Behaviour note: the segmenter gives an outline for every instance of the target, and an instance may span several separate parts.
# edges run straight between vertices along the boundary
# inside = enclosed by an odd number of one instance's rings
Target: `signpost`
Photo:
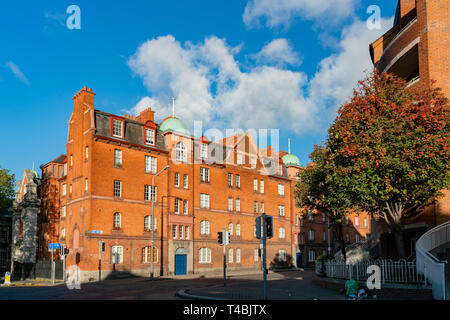
[[[221,230],[223,231],[218,232],[218,243],[222,245],[223,247],[223,268],[224,286],[226,286],[226,266],[227,268],[226,261],[226,245],[229,244],[230,240],[229,233],[225,230]]]
[[[103,249],[103,243],[101,239],[98,241],[99,251],[99,267],[98,265],[99,271],[99,282],[101,282],[101,256]]]
[[[55,265],[53,252],[57,249],[61,249],[61,243],[49,243],[49,250],[51,253],[51,280],[53,285],[55,281]]]
[[[263,287],[264,293],[263,291],[264,300],[267,300],[267,276],[266,253],[266,246],[267,238],[273,238],[273,218],[269,215],[263,214],[255,219],[255,231],[257,239],[261,239],[262,251],[262,256],[263,278]],[[261,226],[261,221],[262,223],[262,229]]]

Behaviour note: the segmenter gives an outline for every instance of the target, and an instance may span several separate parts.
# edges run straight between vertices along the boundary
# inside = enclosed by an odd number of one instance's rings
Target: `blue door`
[[[185,275],[187,272],[187,255],[175,255],[175,275]]]

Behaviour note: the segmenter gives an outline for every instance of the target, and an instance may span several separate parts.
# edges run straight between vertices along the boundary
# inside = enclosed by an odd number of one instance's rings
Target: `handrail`
[[[441,261],[430,252],[432,250],[440,246],[450,242],[450,220],[428,231],[420,237],[416,244],[416,254],[417,270],[423,273],[426,281],[428,279],[432,285],[433,291],[433,296],[438,299],[446,300],[446,290],[445,267],[448,261]]]

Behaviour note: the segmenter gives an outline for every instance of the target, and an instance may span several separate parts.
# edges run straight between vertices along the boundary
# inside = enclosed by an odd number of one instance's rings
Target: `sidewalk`
[[[297,271],[292,275],[286,276],[281,273],[269,273],[267,284],[267,298],[270,300],[345,300],[345,295],[342,295],[335,291],[314,284],[313,270]],[[177,291],[177,295],[183,298],[201,300],[263,300],[263,281],[255,277],[254,280],[245,280],[245,282],[228,284],[225,288],[223,285]]]
[[[40,286],[56,286],[65,283],[61,280],[55,280],[55,282],[53,285],[50,279],[30,279],[28,280],[23,280],[11,281],[11,284],[4,284],[4,280],[1,280],[0,285],[0,287],[21,287]]]

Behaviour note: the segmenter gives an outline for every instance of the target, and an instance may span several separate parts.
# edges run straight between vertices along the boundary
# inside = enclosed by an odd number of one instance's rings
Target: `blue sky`
[[[0,127],[0,166],[11,169],[19,179],[24,169],[43,164],[64,153],[67,134],[67,123],[72,110],[72,96],[84,86],[91,87],[96,94],[96,109],[118,114],[137,112],[148,105],[157,110],[157,120],[170,115],[169,96],[178,97],[176,113],[191,128],[193,120],[204,120],[203,128],[276,128],[280,130],[280,147],[287,150],[287,138],[291,137],[291,149],[305,165],[314,144],[325,140],[328,124],[335,118],[336,109],[351,93],[351,89],[370,65],[368,45],[391,26],[397,1],[389,0],[305,0],[157,1],[72,1],[15,1],[3,0],[0,5],[0,108],[2,123]],[[81,9],[81,30],[68,30],[66,8],[74,3]],[[381,29],[369,30],[365,22],[370,15],[365,12],[370,5],[377,5],[381,10]]]

